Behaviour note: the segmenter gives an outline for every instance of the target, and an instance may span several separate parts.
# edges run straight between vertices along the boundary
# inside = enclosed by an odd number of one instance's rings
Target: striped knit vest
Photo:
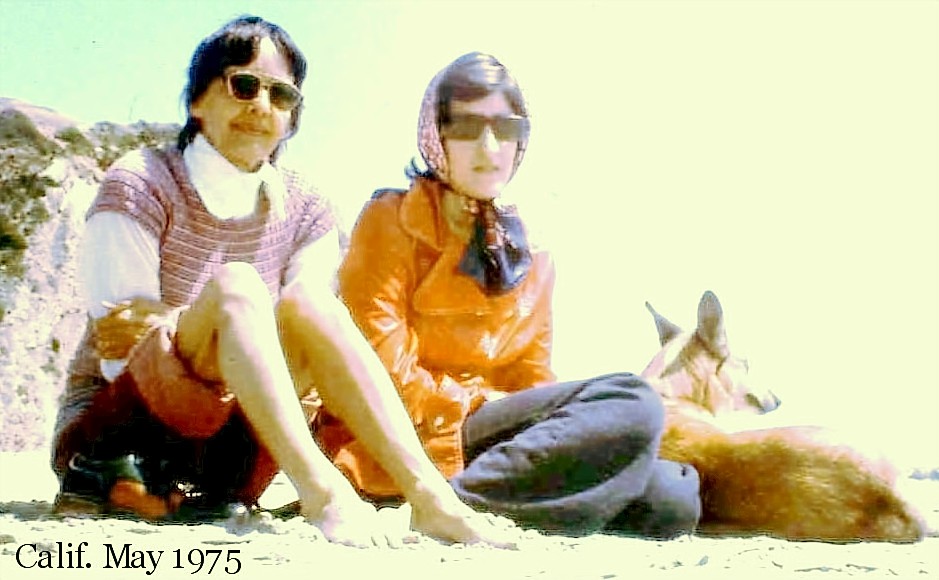
[[[163,302],[174,307],[191,303],[221,265],[235,261],[251,263],[259,272],[274,300],[278,298],[290,258],[300,248],[319,239],[334,226],[335,220],[328,203],[294,171],[281,170],[288,195],[284,201],[284,216],[277,215],[263,191],[259,193],[258,209],[253,215],[239,219],[220,220],[209,213],[189,180],[181,152],[174,148],[162,150],[144,150],[131,153],[111,165],[87,216],[107,210],[128,215],[159,241],[161,297]],[[77,417],[105,382],[100,373],[99,362],[89,324],[69,369],[67,384],[61,400],[56,427],[57,434]]]

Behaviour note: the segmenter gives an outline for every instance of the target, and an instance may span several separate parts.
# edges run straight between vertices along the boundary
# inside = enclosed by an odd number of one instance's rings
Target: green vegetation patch
[[[105,122],[96,123],[86,134],[74,126],[57,131],[54,140],[46,138],[27,115],[13,108],[0,111],[0,274],[20,278],[25,274],[23,258],[28,248],[28,238],[49,216],[45,197],[48,189],[59,185],[56,181],[42,174],[58,156],[91,158],[103,171],[128,151],[144,147],[160,147],[175,142],[179,131],[177,124],[149,124],[141,121],[128,126]]]
[[[41,175],[63,149],[55,142],[44,137],[26,115],[12,108],[0,112],[0,273],[21,278],[24,273],[22,259],[28,245],[26,240],[37,226],[48,220],[49,216],[45,201],[46,190],[57,185],[56,181]]]

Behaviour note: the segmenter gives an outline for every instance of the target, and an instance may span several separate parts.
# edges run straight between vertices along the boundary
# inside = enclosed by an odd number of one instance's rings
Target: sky
[[[698,298],[709,288],[722,299],[731,349],[748,356],[754,379],[772,386],[789,412],[862,429],[902,453],[929,454],[939,463],[939,364],[939,17],[939,1],[693,2],[482,0],[252,2],[100,0],[0,0],[0,96],[19,98],[86,122],[183,121],[180,97],[191,52],[200,40],[239,13],[255,13],[284,26],[310,60],[302,126],[283,160],[303,169],[336,203],[349,226],[369,194],[379,187],[406,186],[403,169],[416,154],[416,120],[421,96],[430,78],[454,58],[473,49],[493,53],[516,75],[529,101],[534,129],[526,159],[504,196],[518,205],[537,238],[554,253],[558,268],[554,365],[561,378],[579,378],[616,370],[641,371],[659,346],[645,300],[678,325],[693,328]]]

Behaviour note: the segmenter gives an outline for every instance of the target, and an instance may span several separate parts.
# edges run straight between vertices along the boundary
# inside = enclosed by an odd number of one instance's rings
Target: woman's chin
[[[467,197],[482,201],[490,201],[498,198],[502,191],[502,187],[479,187],[475,188],[460,189],[460,192]]]

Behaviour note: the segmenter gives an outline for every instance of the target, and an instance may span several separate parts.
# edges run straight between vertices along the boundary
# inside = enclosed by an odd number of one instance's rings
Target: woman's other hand
[[[101,358],[110,360],[126,358],[132,348],[146,332],[155,325],[172,310],[169,306],[155,300],[143,298],[135,298],[115,304],[104,304],[109,308],[109,312],[94,323],[97,350]]]

